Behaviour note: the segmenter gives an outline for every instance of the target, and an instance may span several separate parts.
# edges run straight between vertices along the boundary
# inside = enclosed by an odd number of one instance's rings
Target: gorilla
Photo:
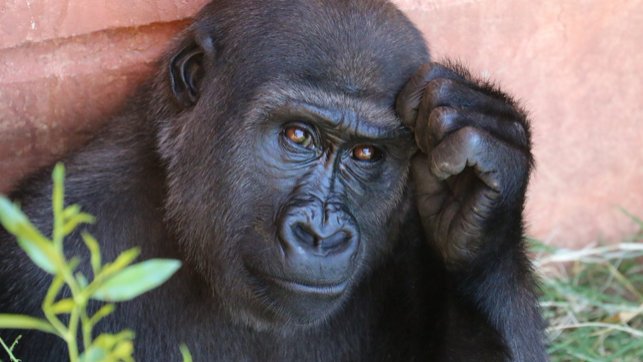
[[[97,326],[98,332],[131,328],[136,332],[135,357],[142,361],[179,361],[179,343],[185,342],[197,361],[546,361],[544,338],[534,279],[524,245],[522,213],[532,160],[527,115],[514,100],[487,81],[478,80],[455,62],[432,63],[422,35],[399,10],[385,0],[218,0],[206,5],[159,62],[158,70],[87,145],[62,159],[67,168],[67,202],[80,204],[98,220],[85,229],[97,237],[108,260],[132,245],[142,246],[142,258],[160,257],[180,259],[184,267],[162,287],[118,306],[116,312]],[[0,235],[0,313],[40,314],[40,304],[51,279],[32,264],[4,230]],[[10,195],[45,233],[51,231],[50,167],[28,178]],[[4,330],[0,336],[8,342],[23,334],[15,354],[26,361],[61,361],[67,356],[63,342],[39,332]],[[70,255],[87,255],[78,233],[73,233],[64,246]]]

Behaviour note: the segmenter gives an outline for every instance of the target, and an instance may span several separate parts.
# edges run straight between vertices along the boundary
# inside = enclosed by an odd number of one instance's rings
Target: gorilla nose
[[[325,230],[325,233],[305,223],[298,222],[291,226],[292,231],[293,241],[305,248],[309,249],[312,253],[324,255],[340,252],[344,249],[349,246],[352,240],[352,234],[348,230],[332,228],[329,230]]]
[[[281,223],[280,243],[286,257],[286,271],[293,279],[309,284],[330,284],[339,283],[346,280],[355,269],[355,256],[358,250],[359,238],[359,231],[349,214],[341,211],[335,211],[327,212],[324,218],[319,217],[315,211],[298,209],[289,211]]]

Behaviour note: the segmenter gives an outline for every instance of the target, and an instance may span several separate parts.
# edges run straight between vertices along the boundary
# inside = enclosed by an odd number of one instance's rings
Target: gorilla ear
[[[170,60],[169,71],[172,92],[179,103],[186,107],[195,104],[199,97],[199,89],[201,81],[204,76],[204,55],[207,53],[213,53],[213,43],[211,38],[207,37],[199,39],[198,36],[196,40],[182,49]]]

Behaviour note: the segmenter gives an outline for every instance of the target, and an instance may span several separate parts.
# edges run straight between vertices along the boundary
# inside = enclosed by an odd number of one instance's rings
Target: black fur
[[[179,360],[178,344],[185,341],[197,361],[227,360],[336,360],[546,361],[532,277],[522,240],[522,210],[530,163],[527,119],[509,97],[490,85],[475,80],[457,66],[424,65],[430,58],[421,35],[401,12],[383,0],[336,1],[312,0],[229,0],[208,4],[160,62],[158,74],[142,87],[117,118],[112,119],[87,146],[65,158],[67,203],[78,203],[98,221],[86,229],[99,239],[107,261],[134,244],[142,247],[142,258],[163,257],[181,259],[185,266],[163,286],[123,305],[97,328],[106,332],[130,328],[136,330],[136,358],[142,361]],[[40,303],[51,278],[31,264],[7,233],[0,229],[0,313],[40,314]],[[484,157],[444,182],[425,175],[427,157],[440,157],[439,141],[455,143],[457,134],[464,134],[470,147],[484,147]],[[11,196],[44,232],[51,230],[50,167],[24,181]],[[26,361],[65,361],[64,343],[40,332],[4,331],[0,335],[6,342],[23,333],[16,355]],[[466,204],[471,193],[490,190],[494,197],[448,217],[448,228],[434,222],[453,202]],[[65,244],[69,255],[87,255],[77,232]],[[428,118],[454,126],[436,140],[432,126],[419,125]],[[353,157],[361,145],[374,145],[377,156],[368,162]],[[311,144],[292,142],[288,130],[311,136]],[[453,163],[466,152],[459,148],[443,156]],[[490,125],[482,114],[518,124]],[[454,119],[446,119],[439,109],[453,108]],[[426,193],[437,182],[440,194]],[[440,198],[438,210],[430,197]],[[465,126],[474,131],[458,133]]]

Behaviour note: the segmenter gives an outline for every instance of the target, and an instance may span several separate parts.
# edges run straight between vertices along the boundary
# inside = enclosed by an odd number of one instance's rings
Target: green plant
[[[541,304],[544,315],[549,324],[548,333],[550,341],[549,353],[552,361],[589,361],[593,362],[632,361],[641,361],[643,357],[643,222],[634,216],[628,215],[640,226],[640,230],[622,243],[573,250],[548,246],[534,241],[534,250],[538,252],[535,261],[536,268],[542,275],[542,289]]]
[[[10,359],[10,362],[20,362],[13,354],[13,350],[16,345],[20,339],[21,337],[22,336],[18,336],[15,340],[11,345],[12,346],[7,346],[4,341],[0,337],[0,345],[5,352],[6,352]]]
[[[51,239],[44,236],[29,220],[19,207],[0,195],[0,222],[8,232],[15,236],[19,245],[37,266],[52,275],[52,281],[42,304],[44,319],[26,315],[0,314],[0,328],[39,330],[56,335],[66,341],[70,362],[132,361],[134,331],[126,330],[113,334],[103,333],[94,338],[93,330],[97,323],[112,313],[116,306],[112,303],[130,300],[164,283],[181,265],[179,261],[167,259],[154,259],[132,264],[140,252],[139,248],[132,248],[121,253],[113,262],[103,264],[98,241],[85,231],[80,235],[89,251],[92,278],[77,270],[81,260],[76,256],[68,259],[64,253],[64,238],[72,233],[81,224],[94,222],[93,216],[82,212],[78,205],[64,206],[64,168],[61,163],[54,167],[52,200],[53,216],[53,229]],[[93,315],[88,314],[87,306],[90,300],[105,302]],[[2,345],[12,360],[17,360],[11,353],[15,342],[9,347],[2,340]],[[182,346],[182,354],[189,357],[187,349]],[[82,349],[78,339],[78,335],[82,335]]]

